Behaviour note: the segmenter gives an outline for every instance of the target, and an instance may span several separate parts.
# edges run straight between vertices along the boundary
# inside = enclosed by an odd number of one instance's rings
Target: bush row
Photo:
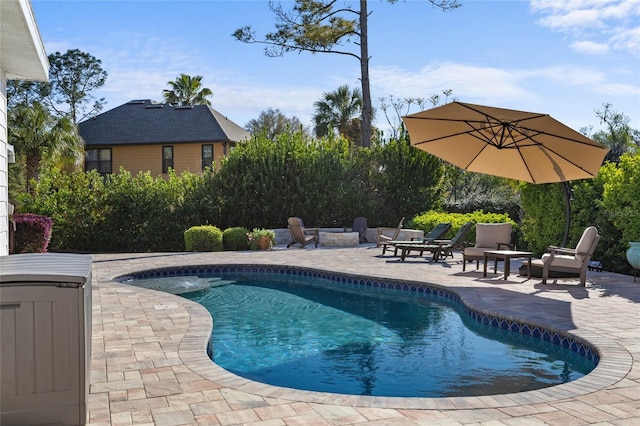
[[[191,227],[184,232],[185,246],[187,251],[205,252],[212,252],[225,250],[229,251],[248,250],[248,249],[255,250],[262,248],[268,249],[275,245],[275,232],[270,230],[255,228],[250,232],[245,227],[233,227],[222,231],[217,227],[209,225]]]
[[[411,148],[407,141],[393,141],[384,146],[354,150],[344,139],[307,140],[300,134],[284,134],[273,140],[259,137],[237,146],[225,160],[219,172],[207,171],[202,176],[186,173],[179,175],[170,172],[168,179],[154,178],[148,173],[132,174],[126,171],[104,177],[94,172],[75,172],[69,175],[53,169],[42,173],[32,196],[24,193],[18,203],[22,210],[52,217],[55,229],[51,242],[51,249],[93,252],[181,251],[185,249],[184,231],[194,226],[212,225],[222,229],[235,227],[258,228],[284,228],[289,215],[303,217],[307,226],[340,227],[352,223],[354,217],[366,216],[371,227],[396,224],[401,216],[409,217],[436,207],[440,198],[441,162],[425,152]]]
[[[392,141],[386,145],[354,150],[346,141],[339,139],[308,141],[300,134],[282,134],[274,140],[258,137],[237,146],[224,161],[219,171],[206,171],[202,176],[186,173],[179,176],[171,173],[167,179],[155,178],[144,172],[134,176],[125,171],[104,177],[94,172],[65,174],[53,169],[42,173],[33,195],[23,194],[13,199],[22,211],[51,217],[55,226],[48,249],[95,252],[181,251],[185,249],[184,231],[194,226],[212,225],[225,230],[236,227],[251,228],[284,228],[288,216],[303,217],[307,226],[340,227],[351,224],[354,217],[367,216],[370,227],[394,226],[401,217],[414,218],[407,225],[429,231],[437,222],[446,221],[454,223],[452,235],[463,222],[517,221],[515,241],[519,248],[531,250],[538,257],[550,246],[562,243],[565,224],[565,202],[562,184],[520,184],[520,211],[511,203],[487,203],[478,198],[459,196],[457,203],[443,204],[443,164],[434,157],[410,147],[407,141]],[[624,257],[629,241],[640,241],[640,156],[625,155],[616,163],[605,163],[596,179],[571,182],[571,225],[568,246],[575,246],[585,227],[595,225],[602,236],[593,259],[601,260],[607,270],[628,273],[632,270]],[[501,216],[495,219],[484,216],[489,211],[497,211]],[[445,206],[456,213],[442,216]]]

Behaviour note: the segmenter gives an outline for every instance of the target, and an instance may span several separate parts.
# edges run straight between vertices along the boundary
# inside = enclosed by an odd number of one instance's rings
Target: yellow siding
[[[163,145],[143,145],[115,146],[111,147],[112,151],[112,172],[117,173],[122,167],[134,175],[141,171],[145,172],[148,171],[155,177],[160,175],[167,176],[162,174],[162,146],[173,146],[174,168],[177,174],[187,171],[196,174],[202,174],[202,145],[213,145],[214,157],[214,161],[216,165],[216,169],[219,169],[221,159],[224,155],[224,148],[222,143],[218,142],[216,143],[169,144]]]

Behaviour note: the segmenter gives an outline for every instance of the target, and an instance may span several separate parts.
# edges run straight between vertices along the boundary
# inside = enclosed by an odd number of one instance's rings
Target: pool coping
[[[623,346],[611,339],[583,329],[568,330],[547,324],[540,318],[536,321],[516,315],[494,312],[494,308],[463,287],[454,289],[435,283],[392,278],[371,273],[367,276],[304,266],[293,266],[263,263],[259,264],[211,261],[204,265],[192,264],[185,266],[174,265],[161,268],[137,269],[110,278],[115,284],[120,277],[152,270],[170,270],[180,268],[217,267],[283,269],[314,271],[318,273],[415,284],[438,288],[456,294],[467,308],[482,313],[533,326],[543,327],[548,330],[571,336],[586,343],[598,352],[600,359],[594,370],[588,374],[571,382],[541,389],[511,394],[485,395],[462,397],[386,397],[350,395],[307,391],[268,385],[243,378],[227,371],[213,362],[207,354],[213,322],[207,310],[200,305],[178,296],[153,290],[141,289],[118,283],[136,291],[151,291],[162,294],[169,300],[182,306],[190,316],[189,325],[178,348],[178,355],[184,365],[204,378],[220,385],[259,396],[283,400],[336,405],[398,409],[436,409],[459,410],[474,408],[499,408],[561,401],[586,395],[612,386],[622,380],[632,369],[633,357]]]

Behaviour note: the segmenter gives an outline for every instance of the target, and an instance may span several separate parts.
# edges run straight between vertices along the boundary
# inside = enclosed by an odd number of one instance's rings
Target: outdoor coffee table
[[[497,273],[497,264],[498,260],[504,260],[504,279],[506,280],[510,273],[510,260],[516,258],[528,258],[527,278],[531,278],[531,266],[532,252],[508,250],[492,250],[484,252],[484,271],[483,276],[487,277],[487,263],[489,259],[494,259],[494,273]]]

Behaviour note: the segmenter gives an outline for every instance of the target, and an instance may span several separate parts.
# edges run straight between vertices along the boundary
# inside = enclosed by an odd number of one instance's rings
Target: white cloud
[[[576,51],[580,53],[591,55],[600,55],[609,52],[609,46],[606,44],[589,41],[578,41],[571,44],[571,48]]]
[[[616,50],[626,51],[636,55],[640,55],[640,6],[640,0],[531,0],[530,4],[532,12],[543,16],[538,20],[539,24],[555,30],[565,32],[577,40],[571,44],[575,50],[585,54],[605,53],[603,46],[607,45]]]
[[[635,55],[640,57],[640,25],[639,27],[626,29],[622,28],[617,30],[615,34],[609,40],[615,48],[621,50],[626,50],[636,54]]]
[[[589,67],[582,67],[578,66],[564,65],[532,70],[526,73],[530,77],[540,77],[563,85],[576,87],[588,92],[609,96],[628,96],[630,97],[640,95],[640,87],[630,84],[614,82],[610,76],[617,72],[611,69],[609,73],[602,72]],[[624,75],[624,70],[619,72]]]
[[[615,74],[626,78],[627,70],[610,69],[607,73],[588,67],[569,65],[561,65],[532,69],[503,69],[448,62],[430,64],[415,72],[395,67],[378,67],[371,70],[372,82],[375,82],[374,99],[380,96],[387,97],[391,94],[396,98],[427,98],[433,94],[440,94],[443,90],[452,89],[454,97],[464,102],[478,103],[518,108],[545,109],[550,107],[559,95],[556,91],[575,87],[585,94],[592,93],[592,98],[605,99],[612,97],[632,98],[640,95],[640,88],[630,83],[618,82],[614,79]],[[598,100],[596,106],[602,101]]]
[[[533,99],[536,95],[529,92],[520,85],[518,73],[503,69],[448,62],[430,64],[415,72],[393,67],[376,67],[371,70],[371,81],[375,83],[375,91],[384,97],[392,94],[396,97],[421,97],[426,98],[434,94],[439,94],[444,90],[452,89],[454,97],[459,97],[464,95],[465,99],[471,98],[484,102],[493,101],[494,103],[526,98]]]
[[[258,118],[260,113],[270,108],[278,109],[288,117],[296,116],[305,124],[309,124],[311,120],[312,108],[313,103],[322,97],[322,90],[314,87],[284,86],[266,88],[241,84],[210,85],[214,93],[212,106],[229,117],[233,121],[243,127],[249,120]]]

